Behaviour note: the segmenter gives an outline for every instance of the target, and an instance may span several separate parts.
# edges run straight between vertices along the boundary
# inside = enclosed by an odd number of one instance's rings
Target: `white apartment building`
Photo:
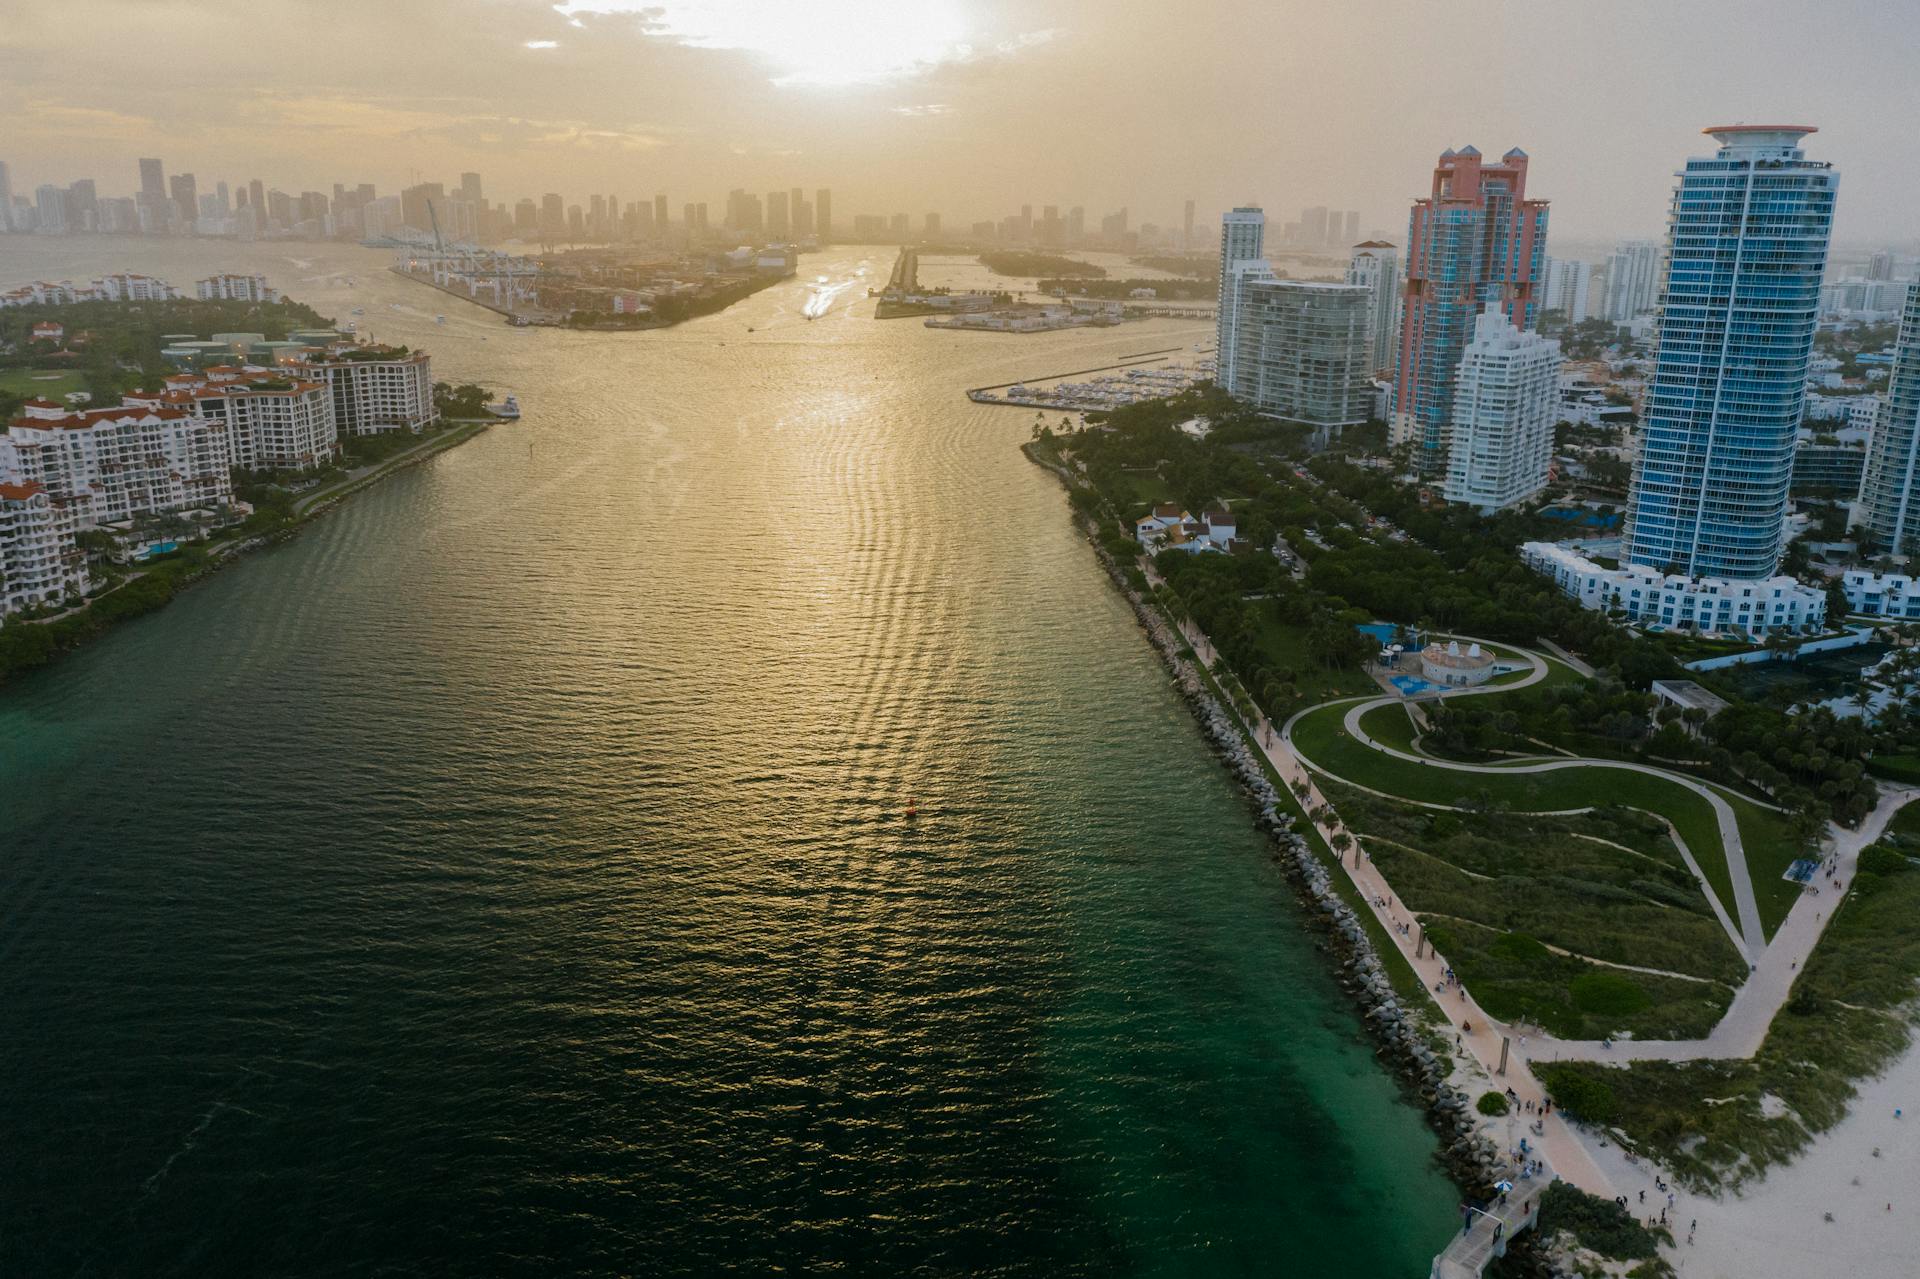
[[[1644,625],[1703,631],[1739,631],[1753,636],[1781,630],[1792,632],[1819,629],[1825,623],[1827,592],[1785,575],[1762,579],[1695,578],[1627,564],[1617,569],[1604,568],[1568,545],[1530,541],[1521,547],[1522,562],[1551,578],[1586,608],[1618,612]]]
[[[131,404],[72,412],[45,400],[29,401],[0,440],[0,481],[42,485],[53,502],[67,506],[80,530],[148,514],[227,504],[233,500],[225,432],[215,423],[179,408]]]
[[[223,273],[198,280],[196,286],[197,297],[202,300],[220,300],[277,303],[283,300],[281,292],[272,288],[263,275],[255,274],[247,275]]]
[[[1495,303],[1476,318],[1474,338],[1464,351],[1456,377],[1444,495],[1447,501],[1470,504],[1488,512],[1512,506],[1538,493],[1548,481],[1559,409],[1560,344],[1515,327]]]
[[[1617,325],[1628,325],[1638,316],[1654,310],[1659,286],[1661,246],[1654,240],[1622,241],[1606,261],[1605,318]]]
[[[1346,284],[1364,286],[1371,291],[1371,369],[1376,373],[1393,369],[1398,357],[1400,289],[1400,260],[1396,247],[1387,242],[1370,240],[1353,246],[1345,278]]]
[[[0,308],[98,301],[123,302],[178,299],[181,293],[166,281],[133,272],[122,272],[94,279],[87,284],[77,285],[70,281],[51,282],[39,281],[0,293]]]
[[[1842,583],[1851,611],[1856,614],[1904,620],[1920,619],[1920,578],[1907,574],[1879,574],[1861,570],[1849,570],[1842,575]]]
[[[1235,375],[1233,346],[1234,314],[1237,299],[1235,271],[1243,263],[1263,269],[1264,211],[1255,206],[1241,206],[1222,216],[1220,278],[1217,301],[1216,344],[1217,386],[1232,393],[1235,388]]]
[[[1364,423],[1372,411],[1370,316],[1375,296],[1364,286],[1280,279],[1263,263],[1239,263],[1233,267],[1234,312],[1220,360],[1231,355],[1234,371],[1229,391],[1267,415],[1320,427],[1342,427]]]
[[[438,419],[433,405],[431,360],[427,353],[404,348],[347,346],[333,348],[289,365],[294,374],[325,382],[330,389],[336,430],[339,438],[405,429],[417,433]]]
[[[290,378],[277,370],[216,366],[200,374],[188,373],[168,377],[164,393],[129,395],[127,403],[186,410],[217,424],[225,434],[230,465],[238,470],[310,470],[329,464],[341,450],[329,383],[315,378]]]
[[[90,588],[83,555],[74,542],[72,514],[54,502],[43,485],[36,483],[10,483],[0,479],[0,618],[18,611],[79,598]]]
[[[1588,318],[1589,310],[1591,271],[1590,265],[1583,261],[1548,257],[1546,261],[1546,289],[1544,303],[1544,310],[1564,314],[1570,323],[1579,323]]]

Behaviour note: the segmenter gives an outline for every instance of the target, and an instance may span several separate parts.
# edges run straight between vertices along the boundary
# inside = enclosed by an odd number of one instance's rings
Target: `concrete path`
[[[1486,775],[1536,774],[1579,768],[1598,768],[1632,772],[1667,780],[1695,792],[1708,802],[1716,818],[1740,926],[1739,948],[1751,965],[1767,945],[1734,809],[1720,793],[1701,781],[1645,764],[1587,758],[1559,759],[1491,765],[1465,763],[1412,754],[1374,740],[1359,724],[1363,716],[1376,708],[1399,703],[1400,699],[1384,696],[1359,702],[1349,709],[1342,725],[1350,737],[1373,750],[1403,761],[1460,773]],[[1539,682],[1548,673],[1544,660],[1534,654],[1527,654],[1535,667],[1525,679],[1504,685],[1484,685],[1437,695],[1442,700],[1473,695],[1516,691]],[[1290,717],[1282,732],[1291,747],[1292,731],[1300,718],[1321,708],[1312,706]],[[1689,849],[1682,854],[1712,900],[1713,895]],[[1318,765],[1309,765],[1337,780],[1347,780]]]

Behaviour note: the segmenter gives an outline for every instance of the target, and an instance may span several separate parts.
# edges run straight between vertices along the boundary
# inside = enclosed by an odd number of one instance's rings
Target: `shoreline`
[[[1099,543],[1092,518],[1075,511],[1074,519],[1108,577],[1128,604],[1196,720],[1196,725],[1256,810],[1255,828],[1266,834],[1333,963],[1337,983],[1356,1007],[1379,1056],[1411,1099],[1417,1099],[1441,1144],[1433,1158],[1464,1195],[1490,1200],[1499,1169],[1497,1146],[1482,1132],[1469,1095],[1454,1084],[1455,1068],[1428,1048],[1421,1029],[1392,987],[1377,949],[1356,912],[1339,894],[1328,866],[1299,831],[1312,828],[1297,812],[1297,805],[1247,743],[1245,727],[1211,690],[1211,679],[1181,650],[1192,651],[1184,636],[1127,581],[1123,569]],[[1054,474],[1070,494],[1079,488],[1067,472],[1021,445],[1028,460]]]
[[[367,474],[341,481],[338,485],[295,502],[295,513],[286,525],[207,549],[206,563],[172,581],[167,595],[138,610],[101,619],[96,626],[80,628],[68,641],[53,648],[43,660],[0,671],[0,691],[12,678],[51,666],[127,622],[160,610],[187,590],[234,563],[244,555],[291,539],[313,520],[330,511],[349,498],[400,471],[422,463],[474,438],[493,425],[488,421],[466,420],[380,465]],[[123,589],[144,578],[145,574],[129,577],[88,600],[82,608],[54,618],[12,623],[12,627],[52,626],[58,622],[88,618],[96,604],[110,599]]]

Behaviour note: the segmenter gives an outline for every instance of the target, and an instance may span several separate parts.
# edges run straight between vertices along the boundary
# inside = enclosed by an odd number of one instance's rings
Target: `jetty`
[[[1537,1225],[1540,1201],[1545,1188],[1555,1179],[1551,1171],[1542,1164],[1531,1179],[1515,1183],[1502,1202],[1497,1201],[1482,1208],[1466,1208],[1472,1215],[1471,1225],[1455,1236],[1446,1249],[1434,1258],[1429,1279],[1478,1279],[1494,1259],[1503,1256],[1514,1236]]]

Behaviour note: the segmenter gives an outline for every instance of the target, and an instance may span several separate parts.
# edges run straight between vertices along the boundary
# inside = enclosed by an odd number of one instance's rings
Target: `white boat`
[[[356,307],[352,309],[351,314],[356,315],[360,315],[364,314],[364,308]]]
[[[489,411],[495,416],[503,419],[516,420],[521,417],[521,410],[515,395],[508,395],[498,405],[489,405]]]

